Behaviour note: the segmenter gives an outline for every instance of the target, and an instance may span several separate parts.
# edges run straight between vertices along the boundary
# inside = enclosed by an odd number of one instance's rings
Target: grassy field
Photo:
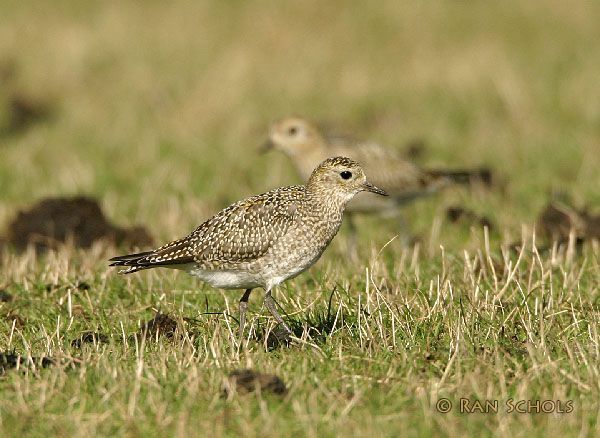
[[[54,359],[54,366],[9,368],[0,378],[0,436],[172,435],[199,436],[211,434],[260,436],[409,435],[594,436],[600,418],[600,267],[598,242],[555,246],[533,233],[536,217],[554,192],[579,207],[600,205],[600,4],[580,1],[430,2],[383,1],[367,7],[364,2],[141,2],[7,1],[0,3],[0,229],[5,227],[19,210],[46,196],[84,194],[97,197],[110,218],[120,224],[143,223],[159,242],[180,237],[230,202],[277,186],[299,182],[284,156],[257,154],[271,121],[290,114],[301,114],[344,132],[399,147],[417,139],[427,147],[421,163],[436,167],[491,166],[500,182],[491,189],[453,189],[417,202],[404,209],[405,230],[394,220],[375,217],[360,218],[357,257],[348,257],[348,230],[343,229],[316,267],[279,287],[274,295],[300,339],[289,347],[272,347],[265,340],[274,325],[257,292],[250,300],[251,339],[243,350],[235,342],[238,293],[215,290],[180,273],[159,270],[123,277],[107,267],[107,259],[125,250],[100,242],[87,251],[67,246],[41,256],[7,248],[1,256],[0,288],[7,298],[0,302],[0,351]],[[223,397],[222,386],[229,372],[244,367],[280,376],[289,390],[282,396],[261,392]],[[131,335],[158,310],[171,316],[179,325],[174,336],[145,339]],[[488,235],[477,223],[449,223],[444,212],[451,205],[461,205],[489,218],[494,225]],[[468,413],[476,401],[499,401],[498,412]],[[103,334],[103,342],[77,345],[72,342],[89,330]],[[533,400],[526,413],[510,411],[510,402]],[[417,246],[404,246],[398,233],[420,236]],[[554,400],[543,406],[552,413],[536,413],[535,400]],[[524,243],[521,251],[508,249],[513,242]],[[445,398],[453,404],[450,412],[443,414]]]

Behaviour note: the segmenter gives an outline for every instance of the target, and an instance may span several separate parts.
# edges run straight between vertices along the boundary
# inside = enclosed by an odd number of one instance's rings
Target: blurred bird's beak
[[[267,152],[268,152],[274,148],[274,144],[271,139],[268,139],[261,145],[259,149],[259,153],[263,154]]]
[[[368,182],[366,182],[362,185],[363,190],[367,191],[384,196],[389,196],[388,193],[384,191],[384,190],[377,187]]]

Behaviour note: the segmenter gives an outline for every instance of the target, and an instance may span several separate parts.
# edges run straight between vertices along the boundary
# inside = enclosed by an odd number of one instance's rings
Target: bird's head
[[[366,191],[385,196],[388,194],[385,191],[369,183],[360,165],[355,161],[345,157],[333,157],[325,160],[314,170],[307,184],[310,189],[316,192],[321,192],[347,202],[358,193],[362,191]]]
[[[323,140],[323,138],[319,130],[308,121],[299,117],[287,117],[272,124],[269,130],[269,136],[262,148],[263,152],[273,149],[281,151],[290,157],[295,157],[310,154],[316,148],[320,147]]]

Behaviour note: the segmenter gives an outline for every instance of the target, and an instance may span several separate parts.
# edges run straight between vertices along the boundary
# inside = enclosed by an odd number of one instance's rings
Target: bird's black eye
[[[342,179],[347,180],[351,178],[352,177],[352,173],[349,171],[342,171],[340,174],[340,177],[341,175]]]
[[[295,136],[297,134],[298,130],[295,126],[293,126],[288,129],[288,134],[292,136]]]

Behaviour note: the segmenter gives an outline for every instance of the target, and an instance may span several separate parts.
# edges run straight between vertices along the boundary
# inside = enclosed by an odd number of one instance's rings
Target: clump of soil
[[[53,106],[49,101],[45,101],[37,97],[16,92],[12,92],[9,96],[6,104],[7,118],[4,125],[0,130],[7,134],[14,134],[22,132],[38,122],[49,118],[54,112]]]
[[[62,290],[70,289],[74,292],[78,292],[87,291],[91,289],[91,285],[84,281],[79,281],[74,284],[72,283],[46,283],[44,286],[44,290],[49,293],[51,293]]]
[[[18,134],[26,130],[31,126],[40,121],[48,119],[56,113],[57,104],[55,99],[48,95],[47,96],[32,93],[22,89],[18,84],[19,69],[16,60],[5,58],[0,60],[0,89],[5,90],[0,99],[0,135],[9,135]]]
[[[66,368],[74,369],[81,363],[81,359],[71,358],[60,359],[44,356],[24,356],[13,352],[0,352],[0,375],[5,374],[8,370],[17,368],[22,369],[34,370],[42,368],[47,368],[51,366],[63,366]]]
[[[46,357],[24,357],[14,353],[0,352],[0,375],[4,374],[7,370],[19,367],[20,368],[27,368],[32,366],[38,368],[46,368],[56,363],[52,358]]]
[[[265,374],[249,369],[233,370],[224,381],[223,388],[223,397],[230,397],[236,393],[241,394],[246,394],[251,392],[270,393],[278,395],[286,395],[287,389],[281,378],[273,374]]]
[[[76,283],[76,288],[80,291],[86,291],[91,289],[91,288],[90,284],[84,281],[83,281]]]
[[[547,239],[561,243],[568,242],[572,230],[577,241],[581,243],[586,240],[600,239],[600,214],[593,215],[586,209],[577,209],[571,206],[553,203],[549,203],[540,214],[536,223],[536,227],[541,235]]]
[[[13,296],[4,289],[0,289],[0,302],[9,302],[13,300]]]
[[[109,222],[95,199],[88,197],[57,197],[43,199],[26,211],[20,211],[8,226],[6,242],[21,250],[32,244],[38,250],[52,249],[66,242],[71,242],[77,247],[88,248],[97,240],[106,240],[120,246],[143,247],[152,245],[153,240],[145,228],[138,226],[128,228],[117,226]]]
[[[493,226],[492,221],[488,217],[480,215],[472,211],[459,206],[452,206],[447,208],[446,215],[449,221],[453,223],[463,222],[464,223],[476,224],[483,227],[488,227],[489,230],[492,230]]]
[[[165,336],[169,339],[173,339],[177,330],[178,325],[176,321],[168,315],[163,313],[157,313],[154,318],[146,322],[134,336],[140,339],[144,338],[151,339],[156,339],[161,336]]]
[[[108,336],[102,333],[88,331],[83,333],[77,338],[71,341],[71,346],[74,348],[80,348],[87,343],[92,344],[107,343],[109,340]]]

